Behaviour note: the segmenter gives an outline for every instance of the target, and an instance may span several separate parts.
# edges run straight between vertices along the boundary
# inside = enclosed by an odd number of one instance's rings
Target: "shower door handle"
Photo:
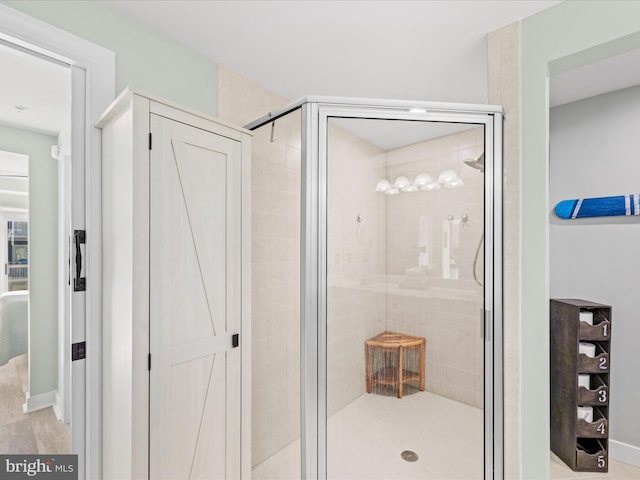
[[[492,319],[492,311],[487,309],[481,308],[481,337],[486,341],[491,341],[492,337],[492,328],[493,324]]]

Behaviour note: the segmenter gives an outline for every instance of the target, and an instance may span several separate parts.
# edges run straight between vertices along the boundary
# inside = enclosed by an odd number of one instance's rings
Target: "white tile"
[[[396,480],[425,478],[444,479],[483,479],[482,449],[483,427],[483,411],[424,391],[406,395],[401,400],[391,396],[364,394],[328,419],[328,479],[373,479]],[[252,474],[253,480],[300,478],[299,462],[300,446],[297,440],[255,468]],[[403,450],[412,450],[418,454],[419,460],[413,463],[404,461],[400,455]]]

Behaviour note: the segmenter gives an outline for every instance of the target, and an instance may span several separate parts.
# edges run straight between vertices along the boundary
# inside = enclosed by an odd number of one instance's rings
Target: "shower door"
[[[315,145],[308,145],[305,212],[312,218],[317,211],[317,231],[306,229],[306,246],[305,266],[311,271],[316,260],[318,269],[303,287],[318,303],[304,312],[304,325],[317,325],[317,334],[309,328],[305,353],[317,346],[317,370],[307,369],[307,379],[317,373],[315,385],[309,380],[306,399],[310,405],[316,392],[318,408],[312,414],[307,407],[305,427],[319,425],[307,447],[318,452],[316,474],[313,455],[306,457],[307,478],[345,479],[462,478],[502,478],[501,379],[493,376],[501,368],[501,321],[501,272],[500,237],[495,186],[502,173],[495,147],[498,116],[484,112],[413,110],[387,106],[319,104],[306,106],[307,128],[318,131],[317,159],[313,155]]]

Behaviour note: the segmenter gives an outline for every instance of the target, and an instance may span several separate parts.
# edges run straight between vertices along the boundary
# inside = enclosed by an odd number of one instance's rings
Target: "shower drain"
[[[418,456],[415,452],[408,450],[404,450],[406,451],[401,452],[401,456],[405,461],[410,462],[414,462],[418,460]]]

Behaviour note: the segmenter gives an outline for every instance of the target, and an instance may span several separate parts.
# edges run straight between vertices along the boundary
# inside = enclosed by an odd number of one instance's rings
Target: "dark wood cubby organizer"
[[[550,374],[551,396],[551,448],[554,453],[575,471],[608,472],[609,401],[611,317],[611,307],[588,301],[576,299],[552,299],[550,306]],[[578,406],[593,406],[593,423],[577,418]],[[579,353],[579,342],[586,342],[596,345],[596,353],[594,358]],[[588,389],[578,385],[578,374],[590,374],[590,384]],[[593,326],[579,320],[581,311],[593,312]]]

